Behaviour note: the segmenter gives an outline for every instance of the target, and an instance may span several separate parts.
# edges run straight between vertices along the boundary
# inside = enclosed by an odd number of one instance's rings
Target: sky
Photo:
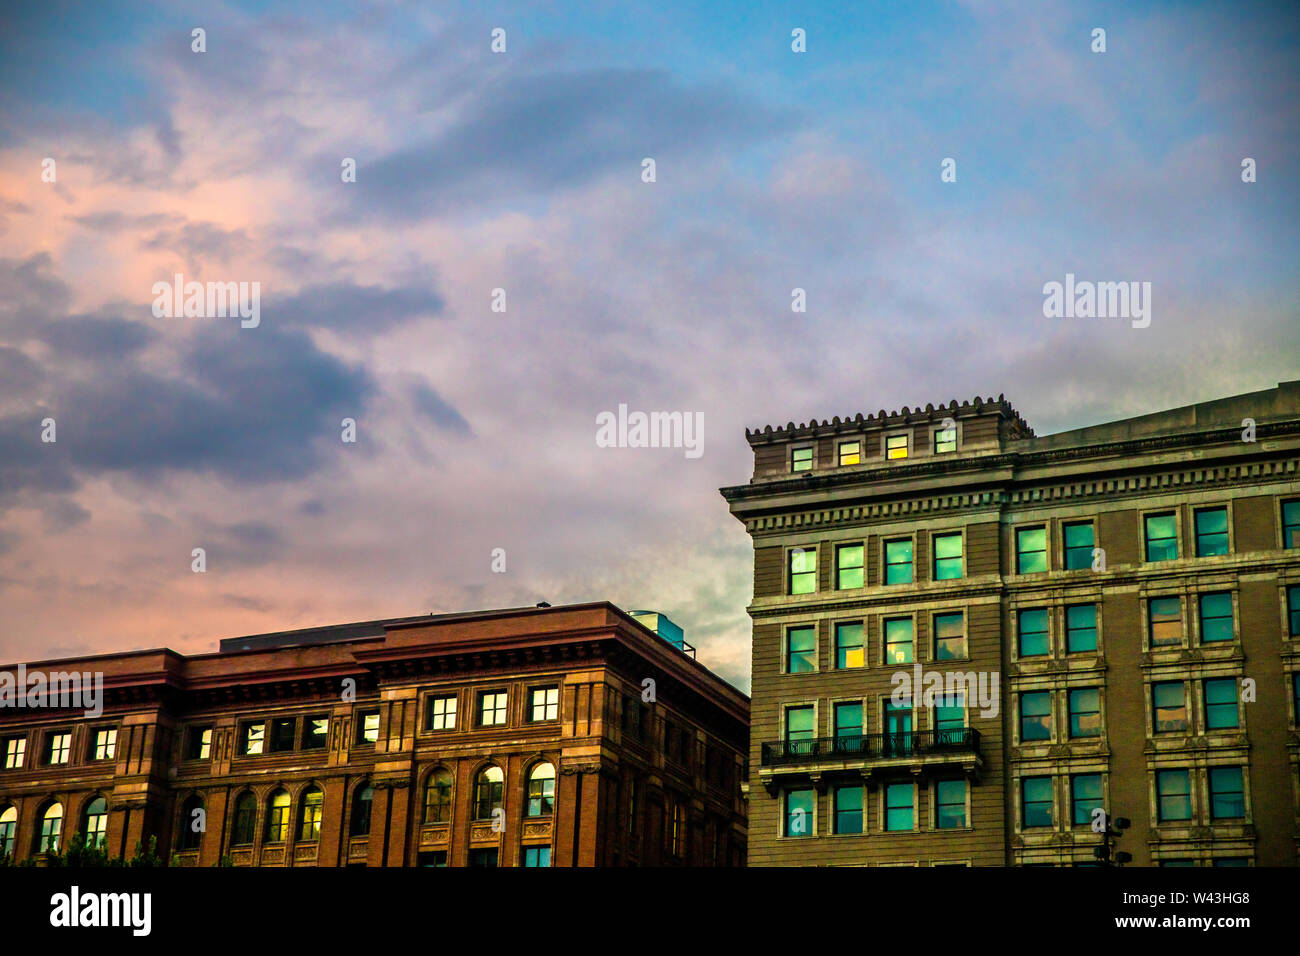
[[[35,660],[160,646],[201,654],[223,637],[430,612],[605,600],[668,613],[710,668],[748,690],[752,544],[717,492],[752,475],[745,428],[1005,394],[1039,435],[1258,389],[1298,378],[1300,21],[1286,4],[872,3],[59,3],[7,3],[0,14],[0,661]],[[1150,322],[1044,316],[1044,284],[1077,280],[1151,282]],[[701,455],[679,448],[601,447],[596,419],[620,407],[701,417]],[[155,282],[258,282],[260,319],[155,315]]]

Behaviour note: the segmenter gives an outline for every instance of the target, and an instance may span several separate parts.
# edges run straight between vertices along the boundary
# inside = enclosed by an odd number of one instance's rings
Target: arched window
[[[88,803],[83,811],[83,816],[81,832],[87,846],[92,848],[106,842],[107,812],[107,803],[104,797],[98,795]]]
[[[501,808],[503,803],[503,773],[500,767],[489,765],[481,770],[476,778],[475,791],[475,819],[482,820],[491,819],[495,810]]]
[[[350,832],[353,837],[368,836],[370,832],[371,818],[371,812],[373,801],[373,788],[367,784],[359,789],[355,794],[351,819]]]
[[[234,821],[232,829],[231,842],[233,846],[246,846],[254,844],[257,810],[257,803],[256,798],[252,792],[245,791],[237,799],[235,805]]]
[[[306,791],[303,796],[299,814],[299,825],[298,840],[306,842],[319,840],[323,802],[323,792],[317,787],[313,786]]]
[[[553,813],[554,804],[555,770],[552,764],[543,761],[532,768],[528,778],[527,807],[526,816],[531,817],[548,816]]]
[[[0,813],[0,860],[7,856],[12,855],[14,851],[15,834],[17,823],[17,809],[13,806],[9,806]]]
[[[179,822],[178,845],[180,850],[196,850],[200,848],[206,824],[203,800],[196,794],[188,798],[182,805]]]
[[[39,816],[39,827],[35,835],[35,853],[43,853],[47,851],[58,852],[60,845],[60,838],[63,820],[63,808],[61,803],[52,801]]]
[[[431,773],[426,785],[424,823],[449,822],[451,815],[452,791],[452,779],[450,773],[442,768]]]
[[[266,843],[282,843],[288,840],[291,822],[291,800],[287,791],[280,789],[273,793],[269,799],[265,838]]]

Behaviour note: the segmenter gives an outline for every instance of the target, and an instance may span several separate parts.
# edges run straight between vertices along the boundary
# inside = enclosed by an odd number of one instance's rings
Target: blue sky
[[[743,428],[1005,393],[1040,434],[1274,385],[1297,375],[1297,21],[1284,5],[1044,3],[728,4],[616,3],[9,4],[0,22],[0,598],[7,622],[0,657],[22,658],[163,645],[194,652],[234,634],[437,610],[602,599],[669,612],[712,667],[747,687],[750,543],[715,491],[750,476]],[[154,318],[151,284],[179,272],[201,280],[261,282],[263,325]],[[1070,272],[1084,280],[1152,282],[1153,322],[1044,319],[1042,286]],[[595,447],[595,417],[619,406],[704,413],[706,453]],[[358,420],[358,443],[339,443],[341,418]],[[59,421],[59,443],[41,444],[39,421]],[[190,573],[190,552],[207,548],[209,572]],[[507,53],[489,51],[492,28],[507,30]],[[792,288],[807,290],[808,312],[790,312]],[[207,53],[190,52],[193,27],[207,30]],[[357,182],[340,181],[342,158],[357,159]],[[508,290],[504,315],[488,308],[493,288]],[[510,555],[505,575],[489,570],[495,547]],[[640,181],[642,158],[656,159],[657,182]],[[807,53],[791,52],[793,28],[807,30]],[[957,182],[940,182],[944,158],[956,159]],[[1258,182],[1241,181],[1244,157],[1257,161]],[[42,159],[57,160],[57,182],[41,180]],[[1107,52],[1090,51],[1095,27],[1106,29]]]

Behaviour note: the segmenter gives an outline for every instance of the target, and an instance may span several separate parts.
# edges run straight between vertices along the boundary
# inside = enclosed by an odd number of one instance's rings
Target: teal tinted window
[[[795,472],[811,470],[813,465],[813,448],[797,448],[792,450],[791,465],[791,470]]]
[[[1093,559],[1094,537],[1093,526],[1091,522],[1065,524],[1063,528],[1064,544],[1064,567],[1068,570],[1082,570],[1091,568]]]
[[[836,787],[833,792],[834,810],[834,832],[838,834],[859,834],[863,832],[863,788],[859,785]]]
[[[1096,606],[1091,604],[1068,606],[1065,611],[1068,653],[1095,652],[1097,648]]]
[[[1046,528],[1039,527],[1016,530],[1017,573],[1022,574],[1044,572],[1048,570],[1047,561]]]
[[[811,836],[814,810],[814,791],[810,789],[787,790],[784,835],[788,837],[804,837]]]
[[[1177,559],[1178,555],[1176,529],[1176,518],[1174,512],[1147,516],[1145,520],[1146,561],[1160,561]]]
[[[816,591],[817,556],[815,550],[795,549],[789,552],[789,594],[794,595],[812,593]]]
[[[1051,777],[1030,777],[1022,779],[1022,828],[1049,827],[1053,826],[1052,790]]]
[[[787,673],[804,673],[816,670],[816,643],[815,628],[810,626],[791,627],[787,633]]]
[[[1188,728],[1185,688],[1182,681],[1153,683],[1152,690],[1154,730],[1157,733],[1185,733]]]
[[[1243,819],[1245,815],[1243,775],[1241,767],[1215,767],[1210,769],[1209,778],[1211,815],[1214,820],[1229,819]]]
[[[935,793],[936,807],[935,825],[937,829],[961,828],[966,826],[966,785],[964,780],[941,780],[936,784]]]
[[[939,697],[934,708],[934,726],[936,731],[940,736],[940,743],[947,742],[955,742],[960,740],[960,736],[944,737],[950,732],[959,732],[965,730],[965,715],[964,698],[962,694]]]
[[[815,737],[814,710],[813,706],[786,707],[786,740],[806,740]]]
[[[914,829],[914,786],[910,784],[892,784],[885,787],[886,813],[885,829],[889,831],[904,831]]]
[[[1284,548],[1295,548],[1300,547],[1300,500],[1291,500],[1283,503],[1281,507],[1282,519],[1282,539]]]
[[[896,584],[911,583],[914,578],[914,567],[913,544],[909,538],[885,542],[885,584]]]
[[[865,666],[865,642],[862,622],[843,622],[835,624],[836,668],[859,668]]]
[[[962,534],[949,534],[937,535],[933,538],[934,554],[934,580],[942,580],[957,579],[963,577],[963,549]]]
[[[1190,783],[1188,770],[1167,770],[1157,772],[1156,776],[1159,822],[1170,821],[1187,820],[1191,818]]]
[[[1216,556],[1228,554],[1227,508],[1198,509],[1194,516],[1196,536],[1196,556]]]
[[[1069,706],[1070,734],[1071,738],[1091,737],[1100,736],[1101,730],[1099,688],[1081,688],[1072,690],[1068,694]]]
[[[1030,692],[1020,694],[1020,739],[1024,741],[1051,740],[1051,698],[1049,692]]]
[[[1048,614],[1045,608],[1020,610],[1018,617],[1019,657],[1043,656],[1049,654],[1048,629]]]
[[[1200,595],[1200,626],[1202,643],[1224,642],[1233,640],[1233,619],[1232,598],[1229,592]]]
[[[836,589],[862,588],[864,584],[864,545],[841,545],[836,548]]]
[[[1091,824],[1093,811],[1103,806],[1102,787],[1102,778],[1100,774],[1084,774],[1071,776],[1072,822],[1076,825]]]
[[[1208,679],[1204,683],[1206,726],[1209,730],[1226,729],[1234,729],[1239,727],[1239,715],[1237,703],[1237,682],[1235,678]]]
[[[841,702],[834,705],[834,729],[835,735],[838,740],[856,741],[863,732],[863,706],[861,702]]]
[[[1289,635],[1293,637],[1300,636],[1300,586],[1290,586],[1287,590],[1287,596],[1289,627]]]
[[[885,644],[885,665],[898,664],[910,664],[913,660],[913,649],[914,637],[913,622],[911,618],[889,619],[884,622]]]
[[[1151,647],[1157,647],[1182,644],[1183,635],[1180,598],[1175,597],[1150,598],[1149,605],[1149,630]]]
[[[934,656],[937,661],[960,659],[967,657],[966,639],[964,631],[964,617],[962,612],[938,614],[933,618],[934,632]]]

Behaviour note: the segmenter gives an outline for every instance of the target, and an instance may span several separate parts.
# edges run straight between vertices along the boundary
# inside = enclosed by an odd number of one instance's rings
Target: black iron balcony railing
[[[980,733],[970,727],[870,735],[843,735],[832,737],[793,739],[764,743],[761,749],[762,766],[817,762],[821,760],[872,760],[978,752]]]

